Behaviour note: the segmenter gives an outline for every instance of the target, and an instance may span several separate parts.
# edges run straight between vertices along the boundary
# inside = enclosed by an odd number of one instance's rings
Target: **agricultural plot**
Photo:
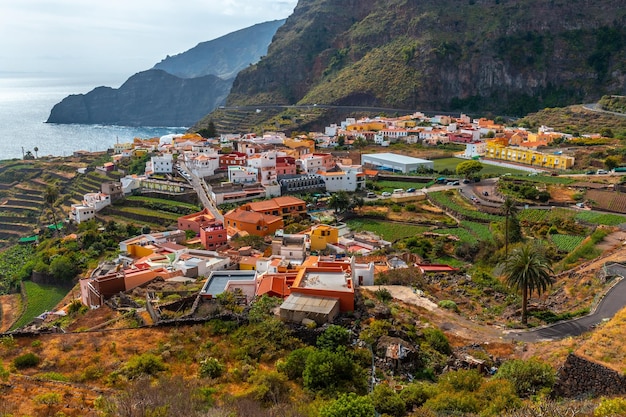
[[[400,239],[418,235],[428,230],[428,226],[411,225],[407,224],[373,220],[360,218],[362,219],[352,219],[347,222],[349,228],[355,231],[367,231],[375,233],[382,237],[384,239],[392,242]]]
[[[24,312],[14,324],[11,329],[12,330],[19,328],[31,322],[34,318],[47,311],[51,310],[64,298],[67,293],[67,289],[55,286],[38,284],[30,281],[25,281],[24,284],[26,295],[26,307]]]
[[[466,229],[480,240],[484,240],[487,241],[492,239],[493,234],[488,226],[482,223],[473,222],[469,221],[461,221],[460,226],[465,229]]]
[[[444,235],[450,235],[458,237],[461,242],[467,242],[472,244],[477,242],[478,238],[467,230],[461,227],[457,228],[453,228],[437,229],[432,231],[432,232]]]
[[[557,234],[552,234],[554,235],[550,235],[550,238],[559,251],[564,252],[571,252],[577,247],[581,244],[585,237],[581,236],[577,236]]]
[[[428,198],[436,205],[455,214],[462,216],[467,219],[485,223],[502,221],[504,217],[496,215],[477,211],[477,210],[468,208],[468,207],[458,202],[450,195],[445,191],[428,193]]]
[[[589,211],[585,211],[577,214],[575,218],[577,220],[596,225],[616,226],[623,223],[626,223],[626,216],[614,214],[593,212]]]

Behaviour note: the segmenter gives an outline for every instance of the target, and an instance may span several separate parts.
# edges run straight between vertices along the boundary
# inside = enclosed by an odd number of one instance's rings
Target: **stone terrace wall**
[[[626,394],[626,377],[615,371],[597,363],[588,360],[570,353],[566,361],[563,366],[559,371],[558,379],[554,391],[555,395],[561,397],[581,397],[606,395],[606,396]]]

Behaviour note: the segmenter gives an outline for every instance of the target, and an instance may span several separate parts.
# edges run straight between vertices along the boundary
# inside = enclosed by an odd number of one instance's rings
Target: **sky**
[[[150,68],[167,56],[183,52],[198,44],[262,22],[289,17],[298,0],[102,0],[98,1],[76,0],[1,0],[0,5],[0,73],[59,74],[96,79],[100,76],[120,84],[133,74]]]

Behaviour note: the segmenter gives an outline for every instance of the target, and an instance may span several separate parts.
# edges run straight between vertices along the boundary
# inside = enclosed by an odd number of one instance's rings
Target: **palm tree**
[[[509,232],[509,219],[517,214],[518,210],[516,205],[516,201],[511,197],[507,196],[503,203],[501,207],[501,212],[505,217],[505,255],[508,256]]]
[[[539,296],[549,288],[553,282],[553,271],[549,262],[544,255],[545,251],[541,246],[531,243],[529,243],[513,251],[511,255],[501,264],[503,275],[507,284],[511,287],[522,291],[522,314],[521,323],[527,324],[527,308],[528,298],[535,290]]]
[[[51,211],[54,223],[54,227],[55,231],[58,231],[55,210],[54,206],[56,202],[59,197],[59,189],[54,185],[48,185],[44,193],[44,201]]]

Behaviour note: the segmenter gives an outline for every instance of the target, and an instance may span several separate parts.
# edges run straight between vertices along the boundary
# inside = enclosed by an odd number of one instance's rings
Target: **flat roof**
[[[411,157],[403,155],[391,153],[377,153],[375,154],[363,154],[362,157],[369,157],[388,160],[391,161],[404,164],[415,164],[417,163],[422,164],[427,162],[431,162],[433,161],[417,158]]]
[[[212,271],[209,277],[200,292],[200,295],[209,295],[213,297],[224,292],[228,283],[232,281],[255,281],[256,277],[256,271]]]
[[[339,301],[339,299],[330,297],[321,297],[301,294],[299,293],[293,293],[288,296],[280,307],[281,310],[301,311],[327,315],[331,313]]]
[[[352,292],[352,289],[348,287],[345,273],[341,271],[313,271],[309,272],[306,272],[298,287],[303,288],[310,288]]]

